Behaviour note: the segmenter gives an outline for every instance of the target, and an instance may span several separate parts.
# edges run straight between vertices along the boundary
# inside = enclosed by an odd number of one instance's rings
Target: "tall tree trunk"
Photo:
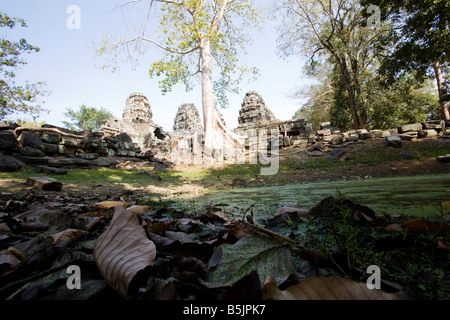
[[[358,112],[355,92],[353,88],[351,76],[347,68],[347,64],[345,58],[340,59],[339,57],[335,56],[338,62],[343,78],[345,82],[345,86],[348,94],[348,100],[349,106],[351,113],[354,126],[355,129],[362,129],[360,118]]]
[[[435,73],[437,83],[439,98],[441,117],[444,120],[450,120],[449,106],[449,102],[445,99],[446,94],[445,93],[445,86],[444,79],[439,61],[433,63],[433,66]]]
[[[212,59],[211,44],[209,38],[206,37],[200,41],[200,52],[202,64],[202,101],[204,128],[205,132],[204,143],[204,151],[206,155],[214,155],[214,152],[229,152],[234,150],[243,148],[244,141],[244,137],[238,136],[226,127],[222,121],[215,106],[212,75]]]

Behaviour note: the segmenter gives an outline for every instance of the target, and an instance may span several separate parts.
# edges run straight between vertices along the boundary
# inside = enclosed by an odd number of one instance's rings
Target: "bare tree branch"
[[[193,52],[198,49],[199,49],[199,46],[196,46],[186,51],[180,51],[169,48],[164,46],[152,39],[145,37],[141,35],[139,35],[135,37],[135,38],[123,41],[121,44],[122,45],[126,44],[140,40],[145,41],[151,43],[164,50],[167,52],[176,54],[185,55],[189,54]]]

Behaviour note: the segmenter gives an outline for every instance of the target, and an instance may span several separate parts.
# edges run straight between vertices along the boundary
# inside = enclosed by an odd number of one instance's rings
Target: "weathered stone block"
[[[366,139],[370,139],[372,136],[370,132],[362,132],[358,134],[358,138],[362,140]]]
[[[56,144],[61,140],[61,135],[56,133],[50,132],[42,132],[41,137],[41,139],[45,142],[49,143]]]
[[[398,134],[398,135],[401,139],[402,140],[409,141],[413,140],[413,139],[418,137],[418,133],[416,132],[411,131],[403,134]]]
[[[429,121],[422,123],[423,128],[426,130],[432,130],[430,129],[439,130],[443,130],[446,126],[445,121],[443,120],[438,120],[434,121]]]
[[[43,151],[44,147],[43,142],[40,137],[35,134],[32,132],[27,131],[23,131],[20,135],[18,139],[18,140],[22,146],[29,146]]]
[[[438,132],[436,130],[432,129],[427,129],[429,130],[424,130],[418,131],[418,138],[430,138],[438,136]]]
[[[5,172],[13,172],[18,171],[22,168],[25,167],[25,163],[11,156],[4,155],[0,152],[0,171]]]
[[[62,183],[56,179],[49,177],[28,177],[27,180],[26,184],[30,186],[35,186],[43,190],[44,191],[60,191],[62,188]]]
[[[99,155],[96,153],[87,153],[85,154],[79,154],[78,156],[83,159],[88,160],[92,160],[97,159]]]
[[[67,170],[49,166],[39,165],[41,166],[36,166],[36,171],[38,172],[42,172],[48,174],[52,174],[63,175],[67,173]]]
[[[79,144],[78,139],[71,137],[63,136],[61,139],[61,144],[65,146],[72,147],[77,147]]]
[[[308,143],[308,139],[302,139],[298,140],[292,140],[292,145],[294,146],[298,146],[298,147],[302,146],[306,146]]]
[[[331,122],[322,122],[324,123],[320,123],[319,126],[321,130],[325,130],[330,128],[331,124]]]
[[[392,134],[391,133],[389,130],[383,130],[381,134],[381,138],[384,138]]]
[[[58,160],[64,165],[75,166],[88,166],[90,163],[90,161],[88,160],[77,158],[63,158]]]
[[[19,146],[18,149],[21,154],[28,157],[45,157],[46,154],[43,152],[35,148],[28,146],[24,146],[26,147]]]
[[[123,144],[124,144],[124,148],[127,150],[134,150],[134,144],[132,142],[128,142],[124,141]]]
[[[27,164],[32,165],[47,165],[49,160],[48,158],[40,157],[32,157],[24,156],[20,158]]]
[[[127,150],[127,156],[130,157],[135,157],[136,156],[136,152],[131,150]]]
[[[108,156],[111,157],[115,157],[117,154],[115,150],[113,148],[109,148],[108,151]]]
[[[439,156],[438,155],[437,160],[441,162],[450,163],[450,154],[448,154],[443,156]]]
[[[416,131],[423,130],[422,124],[420,123],[414,123],[416,124],[411,124],[403,125],[398,127],[398,131],[399,133],[403,133],[411,131]]]
[[[17,138],[12,130],[3,130],[5,131],[0,131],[0,150],[15,148],[18,144]]]
[[[336,161],[342,156],[345,154],[345,150],[340,148],[336,148],[332,150],[330,154],[330,160],[332,161]]]
[[[356,131],[358,135],[368,133],[367,129],[357,129]]]
[[[343,144],[344,140],[344,137],[340,135],[338,135],[333,137],[332,136],[330,143],[333,145],[339,145]]]
[[[60,160],[53,158],[49,158],[48,161],[48,166],[55,167],[62,167],[64,165]]]
[[[59,144],[58,147],[58,153],[63,154],[74,154],[76,149],[76,147],[67,145]]]
[[[398,128],[392,128],[388,130],[390,133],[390,135],[397,135],[399,132]]]
[[[387,136],[385,139],[385,145],[388,146],[392,146],[396,148],[400,148],[402,146],[402,142],[400,137],[396,135],[390,135],[392,136]]]
[[[58,153],[58,145],[54,144],[46,143],[45,142],[43,143],[44,147],[44,152],[50,154]]]
[[[97,153],[101,155],[108,155],[108,151],[109,151],[107,147],[101,147],[97,148]]]
[[[376,139],[377,138],[382,138],[382,131],[380,130],[374,129],[376,130],[371,130],[370,133],[372,138]]]
[[[128,151],[124,149],[119,149],[117,152],[117,156],[128,156]]]
[[[317,134],[319,135],[328,136],[326,135],[331,135],[331,130],[321,130],[317,131]]]
[[[93,166],[101,167],[105,167],[110,166],[110,163],[104,159],[100,158],[93,160],[89,163]]]
[[[345,141],[348,142],[356,142],[360,139],[356,136],[350,136],[346,138]]]

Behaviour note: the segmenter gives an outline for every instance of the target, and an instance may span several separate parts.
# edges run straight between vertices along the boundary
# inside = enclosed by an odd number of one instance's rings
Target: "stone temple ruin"
[[[267,108],[263,99],[257,92],[252,91],[247,93],[244,98],[238,119],[239,125],[234,131],[240,135],[250,138],[247,144],[248,147],[253,147],[256,140],[251,138],[256,138],[263,132],[269,136],[273,130],[277,131],[283,138],[279,145],[281,146],[300,145],[306,145],[309,143],[314,143],[316,137],[312,131],[312,129],[305,119],[298,119],[283,121],[277,120],[271,110]]]
[[[173,132],[167,133],[158,125],[153,122],[151,107],[147,98],[142,93],[133,93],[128,98],[124,109],[122,119],[112,119],[106,123],[101,132],[82,131],[78,132],[46,124],[39,128],[27,128],[0,123],[0,171],[15,171],[26,165],[34,166],[38,169],[50,173],[63,173],[66,167],[94,167],[117,166],[127,162],[148,161],[155,163],[170,159],[172,155],[186,155],[187,164],[192,159],[196,163],[198,156],[202,156],[202,141],[204,130],[199,112],[193,104],[181,104],[174,119]],[[337,128],[333,128],[330,123],[322,123],[319,131],[313,132],[310,124],[304,119],[278,120],[257,92],[253,91],[245,95],[238,118],[239,126],[233,131],[237,134],[246,137],[246,147],[249,151],[260,150],[267,147],[277,138],[279,147],[309,148],[310,156],[324,154],[315,147],[327,144],[337,148],[342,145],[365,139],[386,139],[386,145],[397,147],[401,146],[401,141],[406,140],[450,136],[450,121],[435,121],[404,125],[388,130],[351,130],[343,133]],[[267,145],[256,144],[266,141]]]
[[[140,93],[132,93],[127,100],[122,119],[110,119],[101,130],[105,133],[105,137],[113,137],[121,133],[127,133],[134,144],[141,149],[152,148],[160,149],[164,151],[168,145],[169,136],[163,129],[163,128],[153,122],[152,115],[151,106],[146,96]]]
[[[179,108],[175,117],[174,121],[173,132],[177,134],[183,134],[188,133],[186,134],[203,133],[203,128],[202,121],[198,111],[194,104],[182,104]]]

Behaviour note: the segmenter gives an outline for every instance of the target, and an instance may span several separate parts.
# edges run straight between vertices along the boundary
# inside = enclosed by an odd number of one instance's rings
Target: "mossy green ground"
[[[409,177],[398,177],[367,179],[343,181],[318,182],[272,187],[245,188],[230,190],[215,191],[206,196],[207,201],[211,203],[226,203],[231,206],[246,208],[255,203],[255,212],[260,211],[264,214],[284,204],[295,203],[299,206],[308,209],[315,205],[322,199],[328,196],[335,195],[338,189],[345,197],[372,208],[377,214],[398,214],[413,217],[428,217],[439,213],[437,209],[445,201],[450,201],[450,174],[421,175]]]

